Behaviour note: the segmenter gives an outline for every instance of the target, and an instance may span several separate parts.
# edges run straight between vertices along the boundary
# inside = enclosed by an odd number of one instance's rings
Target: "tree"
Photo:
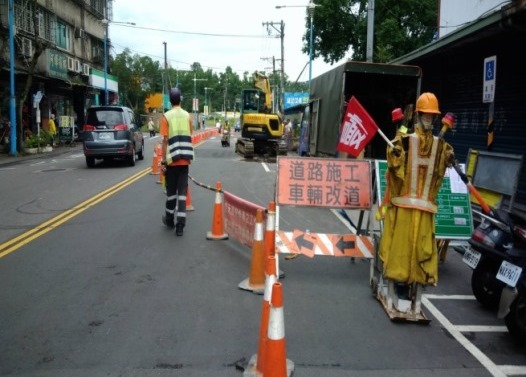
[[[380,62],[386,62],[410,52],[421,46],[431,42],[437,30],[438,8],[438,0],[375,0],[374,48],[373,61]],[[317,0],[313,18],[313,57],[322,57],[325,62],[334,63],[343,58],[351,50],[350,56],[353,60],[366,61],[367,27],[367,0]],[[310,18],[307,12],[303,51],[309,54]]]
[[[20,11],[28,14],[31,18],[31,22],[33,34],[32,42],[33,50],[30,58],[26,61],[27,67],[27,72],[26,81],[21,92],[17,97],[18,103],[18,117],[16,126],[17,142],[17,150],[20,151],[22,149],[24,132],[22,122],[24,105],[32,87],[36,66],[39,58],[48,46],[48,42],[41,38],[38,26],[38,13],[37,11],[38,5],[36,0],[30,0],[22,3],[20,9]]]

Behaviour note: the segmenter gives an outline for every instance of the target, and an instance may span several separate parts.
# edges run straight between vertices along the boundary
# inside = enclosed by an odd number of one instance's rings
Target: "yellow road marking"
[[[149,167],[120,182],[72,208],[68,209],[49,220],[0,245],[0,258],[4,257],[37,238],[56,228],[67,221],[106,199],[124,188],[150,173],[152,167]]]

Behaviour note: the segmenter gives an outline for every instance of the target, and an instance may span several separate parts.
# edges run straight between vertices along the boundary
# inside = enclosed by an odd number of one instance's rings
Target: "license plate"
[[[503,260],[496,276],[498,280],[503,282],[512,287],[515,287],[520,276],[522,272],[522,268],[518,267],[513,264]]]
[[[111,140],[113,134],[110,132],[99,132],[98,135],[98,139],[101,140]]]
[[[464,263],[466,263],[470,268],[475,269],[479,262],[481,257],[481,253],[475,250],[474,251],[471,247],[467,247],[465,251],[462,259]]]

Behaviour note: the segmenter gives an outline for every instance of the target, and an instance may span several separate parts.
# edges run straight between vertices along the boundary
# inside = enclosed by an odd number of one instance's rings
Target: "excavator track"
[[[238,138],[235,147],[235,152],[241,156],[241,157],[248,158],[250,159],[254,157],[254,144],[251,140],[242,138]]]

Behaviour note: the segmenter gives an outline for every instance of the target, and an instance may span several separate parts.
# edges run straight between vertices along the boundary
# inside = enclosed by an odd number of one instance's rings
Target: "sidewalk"
[[[40,159],[45,159],[53,156],[57,156],[68,152],[75,151],[82,151],[82,142],[76,142],[73,146],[65,145],[55,146],[51,152],[44,152],[33,154],[27,154],[24,152],[19,152],[17,156],[12,156],[5,152],[0,153],[0,166],[7,166],[16,164],[24,161]]]

